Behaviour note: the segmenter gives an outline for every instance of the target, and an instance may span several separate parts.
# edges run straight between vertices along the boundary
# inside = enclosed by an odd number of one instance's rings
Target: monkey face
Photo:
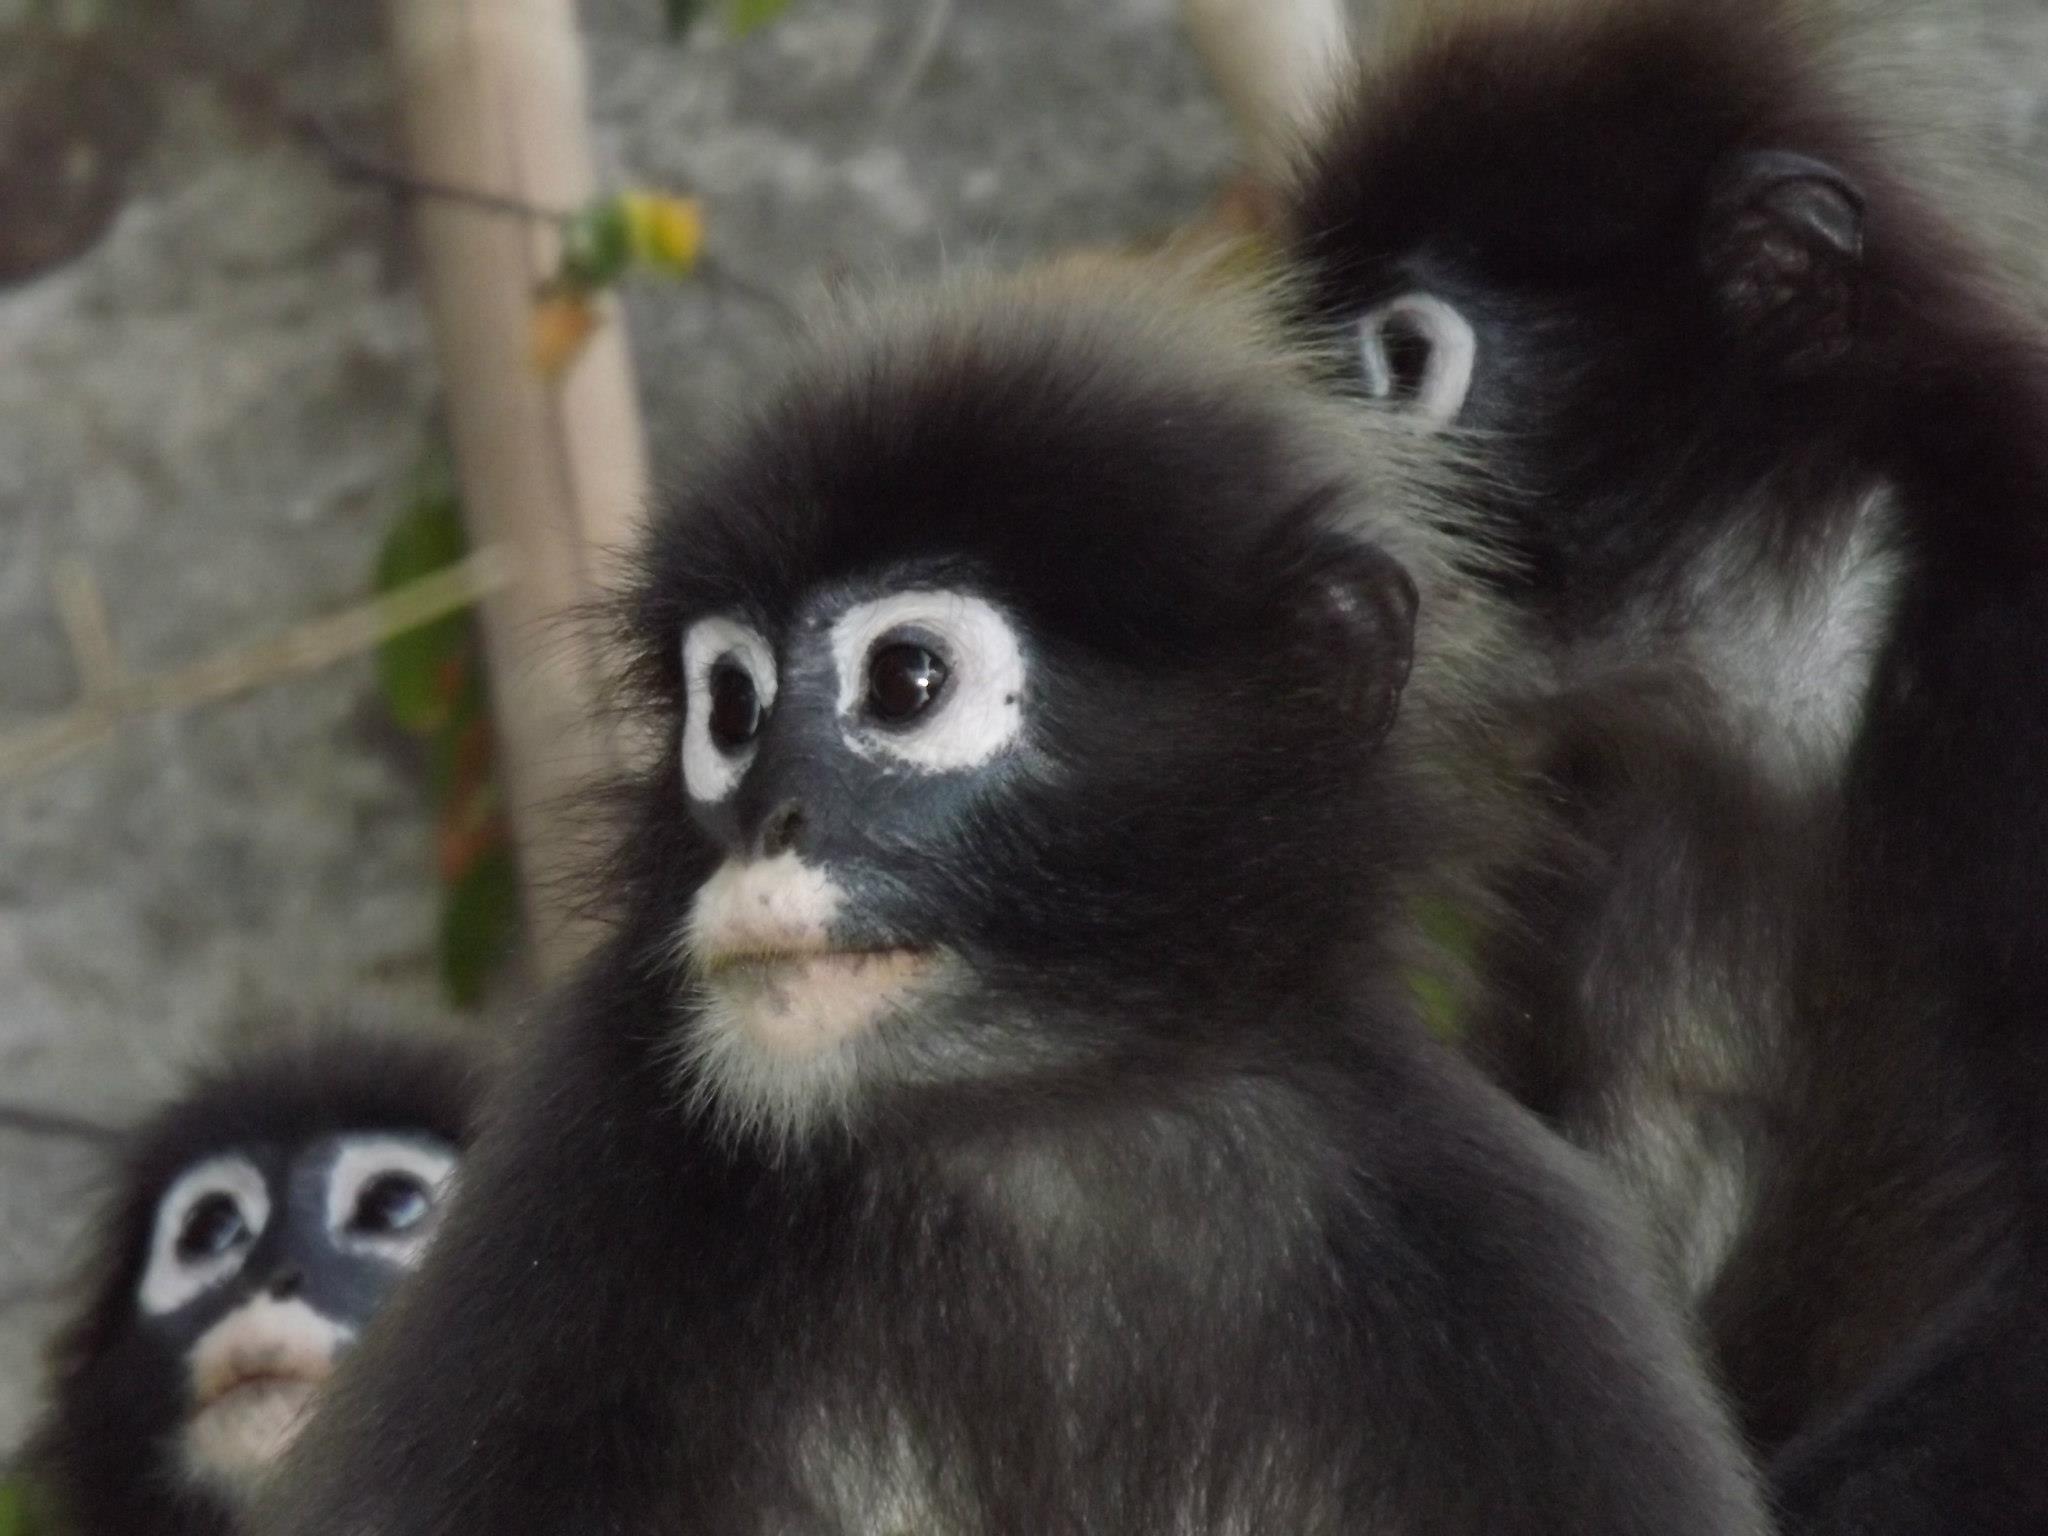
[[[242,1488],[288,1445],[336,1358],[376,1309],[395,1280],[416,1262],[433,1227],[454,1166],[453,1148],[428,1135],[333,1135],[299,1147],[257,1146],[222,1152],[183,1169],[159,1199],[135,1298],[137,1327],[165,1370],[181,1378],[177,1457],[192,1479],[230,1494]]]
[[[296,1431],[338,1352],[349,1347],[436,1230],[458,1149],[467,1145],[483,1064],[452,1044],[359,1026],[344,1014],[213,1065],[136,1129],[110,1177],[70,1315],[52,1344],[49,1409],[30,1446],[30,1463],[76,1532],[212,1536],[237,1529],[252,1482]]]
[[[1341,916],[1280,857],[1337,858],[1363,773],[1405,678],[1415,590],[1389,557],[1338,530],[1356,489],[1328,454],[1292,438],[1294,399],[1270,373],[1219,390],[1213,357],[1182,371],[1111,344],[1109,326],[1062,337],[1055,311],[999,304],[886,340],[869,362],[800,378],[699,480],[700,493],[659,536],[637,618],[673,748],[648,794],[643,844],[703,872],[685,885],[658,872],[642,884],[667,909],[645,914],[680,963],[680,1049],[691,1088],[730,1118],[787,1137],[888,1101],[897,1112],[1087,1070],[1174,1042],[1109,1038],[1097,1025],[1104,996],[1144,991],[1143,1016],[1185,1047],[1194,1007],[1160,1005],[1161,979],[1190,995],[1288,970]]]
[[[690,903],[684,938],[729,1065],[755,1061],[769,1073],[802,1075],[845,1062],[848,1043],[944,984],[976,926],[941,869],[971,843],[975,809],[999,800],[1046,766],[1032,754],[1027,729],[1034,671],[1016,621],[988,597],[953,586],[897,587],[869,580],[832,583],[804,596],[775,641],[735,615],[694,621],[681,638],[685,698],[680,766],[689,813],[727,857]]]
[[[1673,566],[1695,558],[1702,524],[1749,517],[1760,482],[1823,439],[1858,431],[1878,359],[1866,322],[1886,283],[1866,242],[1866,188],[1883,185],[1799,61],[1802,48],[1762,46],[1742,27],[1711,37],[1682,6],[1648,6],[1448,29],[1442,45],[1387,60],[1388,75],[1357,94],[1314,152],[1294,196],[1292,261],[1310,308],[1341,337],[1353,385],[1433,426],[1454,423],[1484,441],[1513,554],[1510,583],[1531,593],[1568,634],[1606,631],[1634,598],[1672,580]]]

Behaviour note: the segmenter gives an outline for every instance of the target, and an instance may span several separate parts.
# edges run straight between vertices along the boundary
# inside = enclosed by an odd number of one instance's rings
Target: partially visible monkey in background
[[[1911,185],[1886,120],[1866,116],[1832,34],[1808,9],[1760,0],[1499,0],[1404,6],[1305,166],[1289,247],[1320,327],[1342,338],[1362,391],[1461,431],[1491,467],[1493,526],[1516,556],[1505,590],[1537,625],[1556,678],[1555,793],[1575,819],[1579,854],[1531,876],[1521,894],[1528,922],[1496,949],[1500,1004],[1474,1022],[1477,1043],[1516,1092],[1624,1171],[1657,1218],[1671,1274],[1693,1293],[1791,1530],[1838,1533],[2048,1529],[2048,347],[1931,190]]]
[[[1484,619],[1448,593],[1414,432],[1376,432],[1321,397],[1247,304],[1100,267],[1083,290],[1051,280],[965,284],[832,337],[697,473],[641,558],[631,634],[664,753],[636,787],[612,882],[620,928],[571,989],[464,1170],[464,1192],[424,1270],[348,1364],[257,1523],[264,1536],[898,1532],[1150,1536],[1386,1532],[1756,1533],[1764,1528],[1743,1459],[1588,1166],[1423,1029],[1398,970],[1410,888],[1466,830],[1446,824],[1445,716],[1464,713]]]
[[[252,1492],[300,1428],[330,1371],[432,1238],[475,1113],[476,1063],[458,1046],[332,1025],[291,1042],[245,1053],[206,1073],[134,1133],[94,1243],[77,1314],[55,1344],[48,1418],[31,1445],[27,1466],[65,1536],[239,1536]]]

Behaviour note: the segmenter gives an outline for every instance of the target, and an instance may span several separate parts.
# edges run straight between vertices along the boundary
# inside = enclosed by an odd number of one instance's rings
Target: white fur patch
[[[793,851],[765,859],[728,860],[700,887],[689,914],[685,946],[700,967],[750,955],[822,950],[827,947],[827,934],[844,901],[844,893],[826,870],[803,862]]]
[[[728,617],[711,617],[693,623],[683,639],[683,659],[686,693],[682,761],[686,791],[701,802],[717,802],[731,793],[753,758],[751,745],[730,754],[715,743],[710,736],[710,675],[719,661],[728,660],[744,669],[753,683],[763,715],[771,708],[777,692],[777,671],[772,647],[756,630]]]
[[[770,958],[749,958],[730,962],[701,975],[702,985],[714,999],[724,1023],[744,1029],[754,1047],[777,1062],[800,1063],[829,1051],[860,1033],[903,997],[932,964],[928,954],[896,948],[882,951],[799,953]]]
[[[353,1339],[353,1331],[315,1311],[300,1299],[281,1300],[264,1294],[227,1315],[198,1340],[189,1358],[192,1412],[183,1437],[186,1467],[193,1477],[241,1497],[295,1439],[338,1354]]]
[[[1027,666],[1015,627],[996,607],[977,595],[945,590],[904,591],[851,608],[832,625],[831,646],[838,679],[838,712],[850,748],[866,758],[890,758],[934,773],[981,767],[1017,741],[1022,732]],[[931,648],[949,668],[943,688],[927,712],[899,728],[884,728],[868,720],[864,708],[871,655],[894,636]]]
[[[1432,295],[1418,292],[1400,296],[1365,313],[1358,325],[1361,371],[1366,391],[1372,398],[1389,401],[1431,426],[1448,425],[1457,419],[1469,394],[1476,364],[1477,338],[1473,327],[1455,307]],[[1412,398],[1400,399],[1390,332],[1404,328],[1427,345],[1427,356]]]
[[[456,1158],[450,1149],[417,1137],[363,1135],[346,1138],[330,1171],[326,1201],[327,1228],[337,1247],[350,1252],[372,1254],[409,1267],[416,1265],[437,1225],[436,1216],[449,1190],[455,1169]],[[349,1231],[349,1223],[362,1192],[379,1177],[393,1172],[417,1179],[427,1190],[431,1209],[415,1226],[398,1233],[378,1234]]]
[[[148,1261],[138,1292],[139,1305],[146,1314],[160,1315],[175,1311],[238,1272],[256,1238],[263,1232],[270,1216],[270,1198],[262,1174],[245,1158],[226,1154],[195,1165],[177,1177],[158,1205]],[[209,1195],[221,1195],[234,1200],[247,1232],[247,1239],[221,1255],[186,1261],[176,1253],[179,1234],[188,1215]]]
[[[679,1051],[710,1106],[732,1127],[783,1143],[847,1113],[856,1083],[856,1048],[879,1020],[909,999],[941,963],[932,953],[899,949],[854,952],[834,947],[830,929],[845,895],[829,874],[786,852],[771,859],[726,863],[703,886],[692,908],[682,945],[694,975],[694,993]]]
[[[956,1528],[940,1511],[934,1469],[944,1465],[943,1458],[918,1445],[906,1425],[898,1423],[849,1438],[844,1430],[848,1415],[822,1404],[814,1408],[799,1436],[795,1458],[800,1476],[820,1508],[836,1512],[846,1529],[874,1532],[878,1536],[940,1536]]]
[[[1862,718],[1877,660],[1889,635],[1905,567],[1893,536],[1894,516],[1888,495],[1867,497],[1833,548],[1789,581],[1779,561],[1734,547],[1703,563],[1695,586],[1685,594],[1678,614],[1654,618],[1684,636],[1696,666],[1725,702],[1731,722],[1741,729],[1753,760],[1789,788],[1804,788],[1838,774]]]
[[[1751,1022],[1736,1015],[1740,1004],[1722,989],[1676,982],[1643,1002],[1660,1030],[1674,1035],[1690,1026],[1692,1073],[1676,1087],[1665,1081],[1638,1082],[1620,1100],[1630,1111],[1602,1148],[1647,1215],[1658,1252],[1688,1301],[1700,1302],[1714,1284],[1752,1214],[1753,1181],[1744,1138],[1724,1120],[1720,1104],[1744,1102],[1747,1079],[1736,1078],[1730,1050],[1715,1047]]]

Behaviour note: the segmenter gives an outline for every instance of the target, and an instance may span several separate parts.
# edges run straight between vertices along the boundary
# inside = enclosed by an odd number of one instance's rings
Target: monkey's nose
[[[303,1288],[304,1278],[302,1271],[296,1266],[286,1266],[272,1275],[266,1288],[271,1297],[281,1300],[291,1299]]]
[[[764,818],[759,835],[760,852],[763,857],[772,858],[793,848],[806,820],[801,804],[792,798],[781,803]]]

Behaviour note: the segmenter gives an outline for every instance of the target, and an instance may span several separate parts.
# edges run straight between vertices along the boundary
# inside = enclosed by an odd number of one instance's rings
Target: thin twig
[[[329,170],[338,180],[376,186],[395,194],[467,205],[484,211],[541,222],[562,223],[574,216],[571,211],[542,207],[508,195],[425,179],[355,147],[316,113],[290,106],[274,80],[247,68],[174,28],[152,33],[145,52],[139,46],[130,50],[137,69],[162,61],[217,88],[234,108],[288,133],[327,162]]]
[[[571,211],[543,207],[511,196],[424,178],[356,149],[316,115],[298,110],[280,110],[278,117],[286,128],[328,162],[331,172],[341,181],[373,185],[400,195],[469,206],[483,211],[563,225],[575,216]]]
[[[318,671],[473,604],[504,586],[510,578],[506,558],[489,546],[448,567],[364,603],[162,673],[121,676],[113,685],[48,721],[0,738],[0,784],[27,778],[111,737],[124,721],[144,714],[186,710],[241,694],[279,680]]]
[[[89,568],[80,559],[68,558],[59,563],[51,581],[61,624],[69,641],[82,695],[90,701],[116,690],[121,680],[121,670],[103,598]]]
[[[910,49],[894,80],[881,94],[877,121],[886,121],[902,109],[914,95],[937,57],[953,13],[953,0],[929,0]]]
[[[715,299],[727,291],[769,311],[786,330],[796,330],[802,326],[802,318],[797,308],[780,294],[764,285],[742,276],[724,263],[708,256],[700,256],[696,266],[696,275]]]
[[[24,1283],[0,1291],[0,1314],[22,1306],[55,1301],[63,1294],[63,1285],[54,1281]],[[0,1463],[0,1477],[12,1477],[18,1469],[11,1463]]]
[[[35,1137],[75,1140],[98,1146],[111,1145],[120,1139],[121,1133],[111,1126],[66,1112],[10,1103],[0,1103],[0,1131]]]

